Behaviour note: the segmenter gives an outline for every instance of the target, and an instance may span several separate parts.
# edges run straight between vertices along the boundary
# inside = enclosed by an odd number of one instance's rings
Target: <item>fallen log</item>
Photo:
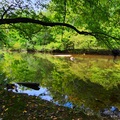
[[[40,89],[39,84],[40,83],[36,83],[26,82],[19,82],[16,84],[20,85],[30,88],[31,88],[35,90],[39,90]]]
[[[39,90],[40,89],[39,84],[40,83],[36,83],[26,82],[19,82],[15,84],[6,84],[7,91],[8,90],[13,90],[14,89],[17,93],[18,89],[17,91],[18,87],[16,84],[24,86],[35,90]]]

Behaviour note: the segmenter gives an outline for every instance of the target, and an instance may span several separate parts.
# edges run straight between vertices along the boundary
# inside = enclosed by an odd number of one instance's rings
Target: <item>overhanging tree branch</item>
[[[29,18],[13,18],[9,19],[0,19],[0,25],[5,24],[9,24],[14,23],[12,24],[19,23],[30,23],[39,24],[44,26],[48,26],[52,27],[57,26],[64,26],[72,29],[76,31],[77,33],[85,35],[90,35],[95,37],[97,35],[102,35],[104,37],[108,37],[116,40],[120,40],[120,38],[115,38],[117,37],[112,36],[102,33],[96,32],[92,32],[80,31],[75,27],[71,25],[66,23],[52,22],[46,22],[42,21]]]
[[[92,35],[92,33],[91,32],[79,31],[78,29],[71,25],[66,23],[50,22],[46,22],[38,20],[36,20],[28,18],[14,18],[10,19],[0,19],[0,25],[4,24],[8,24],[15,23],[13,24],[18,23],[32,23],[39,24],[44,26],[48,26],[52,27],[57,26],[65,26],[71,28],[77,32],[77,33],[82,34],[88,35]]]

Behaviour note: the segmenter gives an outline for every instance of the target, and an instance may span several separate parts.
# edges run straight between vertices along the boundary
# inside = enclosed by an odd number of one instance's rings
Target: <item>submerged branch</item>
[[[30,23],[39,24],[44,26],[48,26],[52,27],[57,26],[64,26],[70,28],[74,30],[79,34],[88,35],[94,36],[95,37],[97,35],[101,35],[109,37],[116,40],[120,40],[120,38],[117,38],[113,36],[108,35],[103,33],[93,32],[80,31],[75,27],[71,25],[66,23],[52,22],[46,22],[42,21],[29,18],[13,18],[9,19],[0,19],[0,25],[5,24],[9,24],[14,23],[12,24],[19,23]]]

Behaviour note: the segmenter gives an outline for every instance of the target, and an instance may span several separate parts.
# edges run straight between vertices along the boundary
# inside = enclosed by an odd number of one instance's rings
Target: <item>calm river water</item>
[[[48,100],[56,104],[66,106],[71,108],[75,108],[83,110],[87,114],[99,113],[102,111],[101,115],[106,115],[111,116],[111,114],[116,117],[120,117],[120,111],[119,113],[120,105],[120,57],[117,58],[116,63],[113,62],[113,56],[91,55],[54,55],[37,53],[33,54],[23,53],[0,53],[0,84],[10,83],[25,82],[36,82],[40,84],[40,90],[34,90],[27,88],[19,86],[18,93],[26,93],[30,95],[34,95],[39,96],[43,99]]]

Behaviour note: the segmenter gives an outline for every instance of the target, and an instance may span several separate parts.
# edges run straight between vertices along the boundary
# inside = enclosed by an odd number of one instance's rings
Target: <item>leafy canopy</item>
[[[64,35],[64,31],[66,30],[70,32],[70,33],[74,31],[73,30],[80,34],[94,36],[100,45],[105,45],[111,49],[112,48],[118,48],[120,44],[120,34],[119,36],[120,28],[120,21],[119,17],[120,13],[120,1],[118,0],[110,0],[112,1],[106,0],[79,0],[81,1],[73,0],[60,0],[62,1],[56,0],[50,0],[52,1],[46,0],[43,1],[39,0],[34,1],[32,0],[1,0],[0,3],[0,24],[2,25],[7,24],[12,25],[14,29],[19,28],[21,32],[23,29],[23,35],[30,39],[33,37],[30,29],[29,29],[29,25],[19,24],[17,23],[30,23],[39,24],[45,26],[50,30],[49,25],[50,27],[59,26],[63,26],[62,28],[58,27],[57,31],[63,31],[60,33],[63,37]],[[38,26],[35,26],[36,29],[34,29],[34,25],[29,24],[32,26],[33,30],[33,34],[40,31]],[[55,36],[56,32],[56,31],[52,32]],[[67,29],[70,28],[72,29]]]

